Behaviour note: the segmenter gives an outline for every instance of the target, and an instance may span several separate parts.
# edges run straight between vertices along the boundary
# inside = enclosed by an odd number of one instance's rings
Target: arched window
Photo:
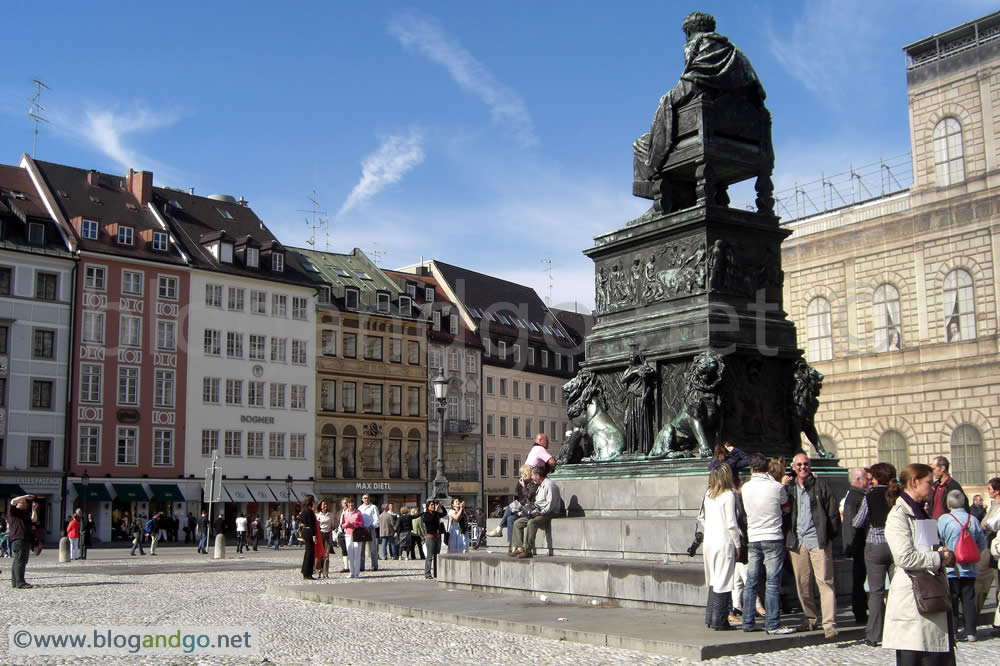
[[[953,432],[951,438],[951,464],[950,473],[962,486],[969,486],[980,485],[986,482],[985,466],[982,434],[973,426],[966,423],[957,427]]]
[[[338,452],[338,457],[341,462],[342,478],[356,478],[356,459],[357,437],[356,429],[352,426],[345,426],[343,431]]]
[[[961,124],[955,117],[946,117],[937,123],[933,131],[934,151],[934,158],[936,173],[936,182],[939,187],[953,184],[963,181],[965,177],[964,168],[964,155]]]
[[[898,474],[909,462],[905,437],[898,430],[887,430],[879,437],[878,448],[878,460],[881,462],[887,462],[892,464],[896,469]]]
[[[323,477],[332,478],[337,478],[336,465],[336,439],[337,431],[335,426],[331,424],[326,424],[322,427],[321,434],[321,448],[320,452],[322,464],[321,467],[321,473]]]
[[[833,344],[831,307],[829,301],[822,297],[818,297],[811,300],[807,307],[807,317],[808,357],[810,361],[823,361],[832,359],[832,348]]]
[[[973,282],[971,275],[964,269],[955,269],[948,273],[944,281],[943,299],[944,303],[944,322],[947,342],[976,339],[975,304]]]
[[[407,440],[407,478],[412,479],[418,479],[422,478],[421,447],[421,442],[420,433],[416,428],[411,428],[408,433]]]
[[[402,454],[403,439],[402,432],[397,428],[393,428],[389,433],[389,447],[388,451],[389,475],[390,478],[402,478]]]
[[[898,350],[902,348],[901,335],[902,327],[901,322],[900,303],[898,290],[891,284],[885,283],[875,289],[872,300],[873,334],[874,351],[881,352]]]

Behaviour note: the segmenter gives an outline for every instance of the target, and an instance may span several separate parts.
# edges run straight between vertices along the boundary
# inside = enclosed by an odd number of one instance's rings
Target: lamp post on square
[[[447,406],[447,399],[448,381],[440,370],[438,375],[432,382],[439,418],[437,444],[436,474],[432,482],[432,490],[431,497],[439,499],[443,499],[449,497],[449,482],[444,472],[443,441],[445,425],[445,414]]]

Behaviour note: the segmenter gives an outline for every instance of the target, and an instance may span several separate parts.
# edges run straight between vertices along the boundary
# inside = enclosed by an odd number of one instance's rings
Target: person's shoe
[[[736,628],[732,626],[727,624],[728,625],[724,625],[715,627],[709,627],[711,630],[716,631],[728,631],[733,630]]]
[[[753,625],[749,626],[745,626],[745,625],[741,627],[743,632],[756,632],[761,630],[762,629],[758,626]]]
[[[734,608],[732,614],[733,615],[738,617],[742,617],[742,608]]]
[[[734,614],[728,616],[728,620],[731,625],[739,625],[742,623],[742,619]]]
[[[865,645],[870,647],[877,648],[881,646],[881,642],[877,641],[873,641],[867,638],[863,641]]]
[[[517,557],[520,558],[525,559],[533,557],[533,556],[530,550],[523,550],[517,554]]]
[[[501,528],[498,527],[493,530],[487,533],[486,537],[496,537],[494,538],[502,537],[502,532]]]
[[[829,639],[836,638],[839,634],[838,630],[834,627],[824,628],[824,638]]]
[[[974,634],[970,634],[964,639],[968,642],[977,642],[977,636]]]
[[[798,632],[808,632],[813,631],[818,629],[817,625],[810,623],[806,620],[803,620],[800,624],[798,628]]]
[[[28,583],[23,583],[18,586],[18,589],[32,589],[34,586]]]
[[[758,617],[766,617],[766,610],[761,606],[757,606],[755,610]]]
[[[523,552],[522,549],[518,548],[512,550],[508,552],[508,556],[511,557],[518,557],[521,552]]]
[[[788,626],[781,626],[772,630],[768,630],[765,632],[769,635],[784,635],[794,633],[796,632],[795,628]]]

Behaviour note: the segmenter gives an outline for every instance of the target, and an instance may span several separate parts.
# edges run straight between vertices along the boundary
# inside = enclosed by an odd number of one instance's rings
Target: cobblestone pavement
[[[680,659],[502,633],[276,597],[263,593],[268,584],[302,584],[298,568],[302,550],[252,553],[247,557],[213,563],[179,548],[163,550],[160,558],[119,557],[118,551],[94,551],[89,561],[57,565],[51,554],[29,563],[27,579],[38,587],[31,590],[12,590],[7,583],[10,559],[0,559],[0,604],[8,624],[63,625],[144,625],[257,626],[263,652],[254,658],[199,655],[187,658],[163,658],[160,662],[212,664],[242,663],[489,664],[524,663],[551,664],[694,664]],[[819,664],[886,664],[893,659],[892,653],[851,642],[714,660],[710,664],[783,664],[792,659]],[[0,663],[48,664],[65,663],[157,663],[149,657],[49,657],[13,658],[8,654],[8,628],[0,625]],[[1000,638],[988,637],[992,630],[981,629],[979,643],[958,645],[959,664],[1000,664]],[[422,562],[389,561],[380,563],[380,571],[363,573],[364,580],[422,580]],[[314,585],[337,585],[348,581],[339,574]],[[428,583],[428,594],[447,593],[435,584]],[[239,568],[266,565],[286,565],[277,569]],[[166,571],[177,568],[183,573],[152,573],[161,566]],[[120,574],[109,570],[112,564],[120,568]]]

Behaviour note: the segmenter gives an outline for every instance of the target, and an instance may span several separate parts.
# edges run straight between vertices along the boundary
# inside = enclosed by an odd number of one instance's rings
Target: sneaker
[[[523,552],[522,549],[515,549],[508,552],[508,556],[511,557],[518,557],[521,552]]]
[[[839,631],[834,627],[828,627],[830,628],[825,628],[824,633],[824,637],[827,639],[837,638]]]
[[[32,589],[34,586],[31,584],[27,583],[23,583],[18,586],[18,589]]]
[[[533,557],[533,556],[530,550],[522,550],[515,556],[522,559],[530,558]]]
[[[977,642],[977,637],[975,634],[971,634],[967,636],[965,640],[968,642]]]
[[[792,627],[788,626],[781,626],[777,628],[772,630],[768,630],[765,632],[769,635],[784,635],[794,633],[797,631]]]
[[[502,537],[502,531],[499,527],[487,533],[488,538],[489,537]]]

